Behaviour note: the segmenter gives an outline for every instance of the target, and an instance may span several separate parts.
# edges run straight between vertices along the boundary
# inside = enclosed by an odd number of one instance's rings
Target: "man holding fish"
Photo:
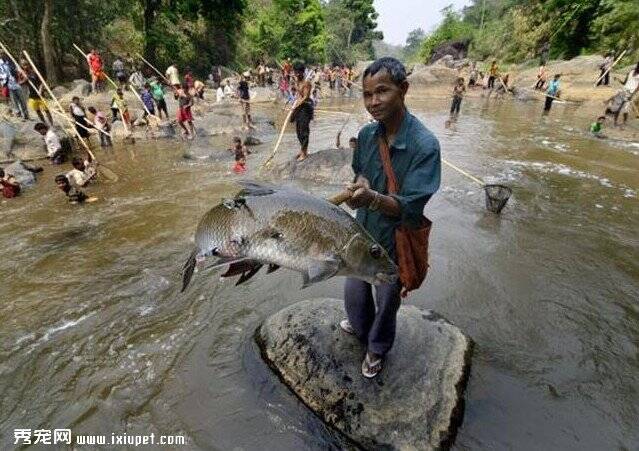
[[[368,348],[362,367],[364,377],[375,377],[382,368],[384,355],[391,349],[395,338],[396,316],[400,303],[400,296],[417,287],[406,284],[402,271],[416,271],[416,268],[403,268],[397,240],[404,240],[396,232],[403,227],[407,233],[422,233],[421,249],[414,249],[426,264],[428,235],[431,223],[423,215],[424,206],[439,187],[441,167],[439,142],[431,132],[405,108],[405,97],[409,87],[404,66],[397,59],[385,57],[377,60],[366,69],[363,76],[363,96],[366,109],[376,121],[367,125],[360,131],[352,164],[356,180],[347,187],[353,194],[346,204],[357,210],[357,220],[399,265],[400,277],[396,282],[376,285],[376,305],[373,299],[371,285],[366,281],[348,277],[345,286],[345,306],[348,318],[340,323],[343,330],[357,336]],[[396,187],[390,188],[390,178],[395,178]]]
[[[358,209],[356,219],[339,207],[293,188],[275,187],[253,182],[240,182],[242,189],[233,199],[226,199],[207,213],[197,227],[194,249],[184,266],[182,292],[186,289],[198,264],[211,256],[217,259],[208,268],[229,266],[223,277],[240,276],[237,284],[247,281],[266,264],[268,274],[282,267],[301,272],[304,287],[339,275],[346,276],[345,302],[348,319],[339,323],[343,330],[356,336],[367,347],[362,366],[362,375],[371,379],[381,371],[384,357],[392,347],[396,328],[396,316],[402,295],[419,287],[426,275],[428,235],[431,222],[423,216],[424,205],[440,186],[440,150],[438,140],[406,109],[404,101],[408,87],[404,65],[392,58],[382,58],[370,65],[363,74],[364,105],[376,121],[367,125],[360,131],[352,164],[356,176],[344,196],[351,208]],[[376,285],[376,303],[373,298],[372,285]]]

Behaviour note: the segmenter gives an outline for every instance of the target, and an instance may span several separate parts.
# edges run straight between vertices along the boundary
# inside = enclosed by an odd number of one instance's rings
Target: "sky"
[[[455,9],[459,9],[466,5],[470,4],[471,0],[374,0],[374,6],[379,14],[378,21],[378,29],[384,33],[384,41],[391,44],[398,45],[404,45],[408,33],[414,29],[421,27],[427,32],[431,31],[442,19],[440,10],[452,3]]]

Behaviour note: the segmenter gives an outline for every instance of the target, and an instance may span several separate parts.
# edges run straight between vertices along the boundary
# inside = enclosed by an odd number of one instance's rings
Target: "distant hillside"
[[[373,46],[376,59],[385,56],[390,56],[398,59],[403,62],[404,56],[403,46],[399,45],[393,45],[380,40],[373,41]]]

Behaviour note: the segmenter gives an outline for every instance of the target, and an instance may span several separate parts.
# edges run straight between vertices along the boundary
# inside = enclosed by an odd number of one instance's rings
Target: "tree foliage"
[[[639,0],[472,0],[471,4],[456,13],[450,6],[444,10],[444,19],[440,26],[423,41],[420,55],[421,59],[428,59],[435,47],[444,41],[467,37],[471,39],[471,56],[481,59],[495,57],[507,61],[519,61],[533,59],[540,56],[542,48],[548,47],[550,58],[571,58],[583,53],[629,50],[629,54],[638,56],[639,38]]]

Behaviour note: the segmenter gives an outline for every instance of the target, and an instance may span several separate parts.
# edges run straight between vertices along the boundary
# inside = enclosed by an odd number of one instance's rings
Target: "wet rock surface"
[[[398,333],[393,349],[387,356],[384,369],[374,380],[368,380],[361,376],[361,364],[365,351],[364,346],[353,336],[347,334],[340,329],[338,323],[344,316],[343,301],[332,299],[317,299],[297,303],[269,317],[257,331],[255,337],[264,358],[285,384],[311,409],[328,424],[345,434],[350,440],[367,449],[416,449],[425,450],[450,448],[463,415],[463,396],[469,373],[472,342],[457,328],[433,312],[405,305],[398,312]]]
[[[293,159],[279,164],[275,166],[271,169],[273,174],[280,178],[287,179],[299,179],[325,182],[333,184],[341,184],[352,180],[353,174],[351,166],[352,158],[352,152],[348,149],[326,149],[309,154],[308,158],[302,162],[298,162]]]
[[[33,165],[28,165],[18,160],[4,168],[5,173],[13,175],[22,188],[28,187],[33,185],[36,181],[36,176],[32,170],[37,166]]]

